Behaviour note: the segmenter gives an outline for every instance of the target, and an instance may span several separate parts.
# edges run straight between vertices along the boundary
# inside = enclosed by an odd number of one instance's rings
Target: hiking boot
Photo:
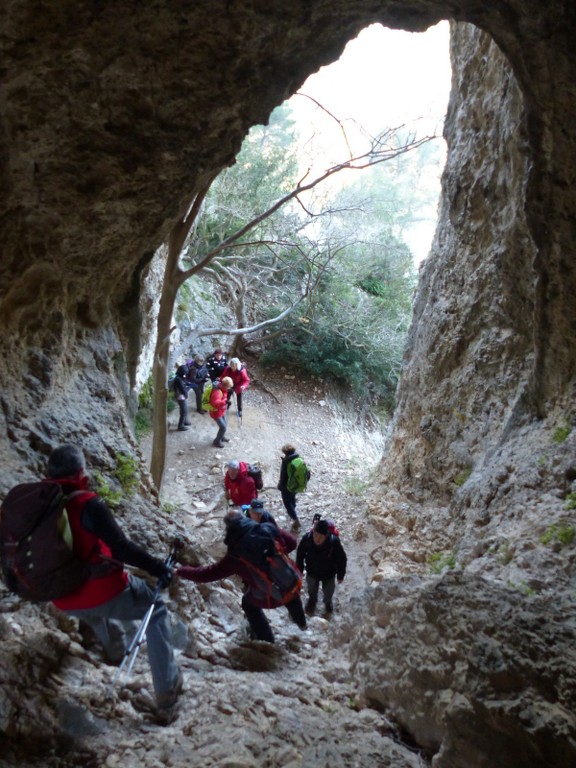
[[[224,447],[224,443],[222,442],[213,441],[213,445],[218,448],[222,448]]]
[[[223,437],[222,440],[224,442],[230,442],[230,439],[226,437]]]
[[[330,602],[325,605],[325,612],[329,614],[333,612],[333,604]]]
[[[157,696],[157,704],[156,719],[159,725],[169,725],[176,719],[178,712],[178,700],[183,688],[183,675],[181,670],[179,670],[177,679],[172,689]]]
[[[309,614],[313,614],[315,610],[316,606],[316,602],[314,601],[308,600],[305,605],[305,612]]]
[[[196,413],[203,414],[207,413],[207,411],[203,409],[201,409],[196,411],[198,412]]]
[[[291,527],[293,531],[297,531],[301,527],[301,523],[299,519],[297,517],[293,522]]]
[[[185,421],[184,424],[186,426],[191,426],[192,422],[190,421]]]
[[[177,431],[188,431],[189,427],[184,425],[177,428]]]

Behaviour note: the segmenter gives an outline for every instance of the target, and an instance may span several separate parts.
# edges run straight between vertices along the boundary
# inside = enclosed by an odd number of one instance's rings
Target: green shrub
[[[565,508],[569,510],[576,509],[576,492],[572,492],[567,495],[567,496],[565,500]]]
[[[101,472],[95,471],[93,475],[96,493],[102,498],[109,507],[114,508],[118,506],[124,497],[133,495],[139,483],[139,477],[138,464],[136,459],[129,455],[124,453],[120,453],[116,455],[116,466],[112,473],[114,477],[120,485],[120,490],[114,490],[108,481]]]
[[[138,396],[138,401],[139,409],[151,409],[153,406],[154,395],[153,378],[151,374],[143,385]]]
[[[102,474],[102,473],[97,470],[93,472],[93,477],[95,485],[95,491],[110,508],[114,508],[118,506],[124,496],[121,490],[113,491],[109,483]]]
[[[427,561],[433,574],[439,574],[447,568],[450,569],[454,569],[456,565],[456,556],[451,552],[439,552],[430,556]]]
[[[542,544],[546,545],[554,541],[559,542],[562,546],[566,546],[572,543],[576,537],[576,530],[573,525],[561,524],[552,524],[540,538]]]
[[[504,541],[500,546],[498,550],[501,560],[501,564],[505,565],[509,564],[512,560],[514,555],[514,549],[508,541]]]
[[[120,453],[116,455],[116,467],[114,471],[114,476],[118,481],[125,495],[129,496],[133,495],[138,486],[140,480],[137,460],[133,457],[124,453]]]
[[[454,484],[460,487],[464,485],[470,476],[472,472],[472,467],[467,467],[462,470],[457,476],[454,480]]]
[[[343,486],[346,493],[353,496],[361,496],[365,491],[369,485],[369,483],[356,476],[344,478]]]
[[[134,424],[135,434],[138,442],[152,430],[152,411],[148,408],[142,408],[137,411]]]
[[[554,442],[558,444],[563,443],[567,439],[571,432],[571,426],[567,424],[565,426],[556,428],[553,434],[552,438]]]

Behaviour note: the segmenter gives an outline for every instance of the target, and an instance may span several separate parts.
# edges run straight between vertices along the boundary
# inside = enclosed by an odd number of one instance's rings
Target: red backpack
[[[289,558],[277,536],[277,526],[271,523],[257,523],[250,520],[251,525],[247,525],[248,521],[244,520],[245,534],[234,544],[233,553],[250,571],[252,576],[251,595],[264,607],[271,608],[291,602],[299,595],[302,585],[302,574],[293,561]]]
[[[69,594],[77,589],[90,577],[92,569],[89,563],[80,559],[72,548],[72,535],[65,504],[73,497],[87,492],[76,491],[66,497],[59,484],[52,481],[42,481],[17,485],[10,490],[0,508],[0,564],[5,582],[9,590],[26,599],[34,601],[51,601]]]

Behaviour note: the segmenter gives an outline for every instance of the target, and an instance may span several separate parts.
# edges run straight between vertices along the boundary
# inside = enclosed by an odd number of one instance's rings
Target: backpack
[[[255,523],[247,528],[246,533],[235,544],[232,554],[247,566],[252,576],[252,583],[250,587],[251,596],[264,607],[271,608],[291,602],[299,595],[302,585],[302,574],[292,560],[286,555],[277,535],[277,526],[272,523]]]
[[[5,582],[9,590],[26,599],[34,601],[51,601],[72,593],[90,577],[92,570],[89,563],[80,559],[72,549],[72,535],[65,504],[73,497],[87,492],[78,491],[66,496],[58,483],[42,481],[17,485],[9,491],[0,509],[0,562]]]
[[[202,409],[208,411],[212,412],[217,410],[210,402],[210,397],[214,388],[214,384],[211,380],[207,380],[204,386],[202,395],[201,404]]]
[[[303,492],[306,488],[311,476],[311,473],[304,461],[299,456],[291,460],[288,473],[289,477],[287,486],[289,491],[293,493]]]
[[[262,471],[260,467],[256,465],[249,464],[247,472],[249,476],[254,479],[256,490],[263,490],[263,476]]]

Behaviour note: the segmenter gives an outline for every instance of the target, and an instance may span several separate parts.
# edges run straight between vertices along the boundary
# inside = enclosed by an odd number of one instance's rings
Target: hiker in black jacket
[[[308,597],[305,607],[306,612],[313,613],[317,602],[320,583],[321,584],[326,613],[333,613],[333,598],[336,582],[342,583],[346,573],[347,557],[340,540],[339,536],[329,531],[329,526],[327,520],[319,520],[315,525],[313,530],[305,534],[298,545],[296,561],[301,572],[306,574]]]
[[[228,361],[226,355],[225,356],[220,348],[216,348],[211,356],[207,359],[207,367],[211,381],[214,381],[221,378],[224,370],[228,365]]]
[[[289,489],[289,465],[295,458],[299,458],[295,447],[291,444],[285,444],[281,449],[283,456],[282,456],[279,482],[277,487],[281,494],[283,503],[287,513],[293,522],[292,529],[297,530],[300,526],[300,522],[296,510],[296,492]]]
[[[179,407],[179,412],[178,431],[187,431],[190,424],[188,418],[188,407],[187,403],[188,397],[188,388],[186,378],[189,372],[188,365],[180,365],[177,370],[173,385],[174,395]]]
[[[201,414],[207,413],[202,407],[202,398],[205,382],[210,378],[207,366],[204,361],[204,358],[200,355],[195,355],[194,359],[187,361],[188,371],[186,378],[189,389],[194,390],[196,402],[196,411]]]

